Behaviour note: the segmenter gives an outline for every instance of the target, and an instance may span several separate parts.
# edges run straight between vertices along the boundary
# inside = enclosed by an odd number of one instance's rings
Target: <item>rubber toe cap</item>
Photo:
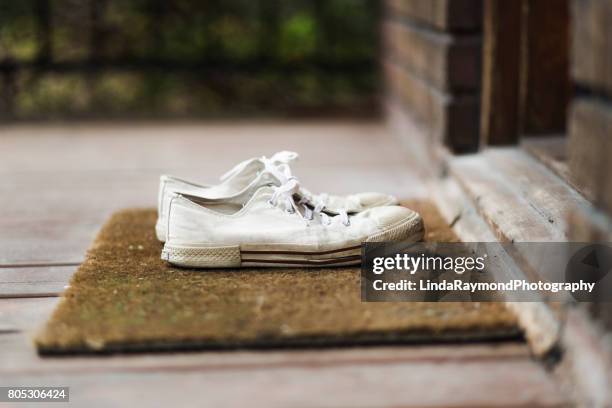
[[[380,232],[374,236],[370,237],[369,241],[400,241],[404,240],[417,241],[423,238],[424,230],[423,222],[421,216],[416,212],[408,208],[399,206],[385,206],[383,207],[376,207],[367,211],[369,217],[374,220]]]

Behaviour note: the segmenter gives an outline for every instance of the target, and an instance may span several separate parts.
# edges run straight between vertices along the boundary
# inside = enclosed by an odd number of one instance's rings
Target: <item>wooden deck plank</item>
[[[552,228],[534,208],[530,206],[528,201],[513,189],[495,167],[481,156],[466,156],[455,160],[450,164],[451,171],[476,204],[477,208],[483,217],[490,225],[500,240],[512,242],[553,241],[562,239],[559,232]]]
[[[104,402],[114,406],[148,402],[166,405],[171,402],[189,403],[184,396],[191,395],[196,398],[199,405],[206,404],[217,406],[222,401],[230,405],[243,404],[245,400],[233,398],[239,394],[247,397],[250,406],[293,406],[301,403],[311,406],[474,406],[498,403],[502,406],[560,406],[561,398],[555,385],[538,364],[532,361],[525,345],[514,343],[494,345],[478,344],[429,346],[350,348],[340,349],[175,353],[66,358],[42,358],[36,355],[30,337],[55,306],[57,299],[41,298],[37,299],[0,299],[0,327],[14,331],[0,334],[0,378],[10,378],[10,383],[17,385],[67,385],[71,387],[71,402],[86,405]],[[175,394],[148,392],[161,387],[182,391]],[[436,384],[436,392],[424,393],[423,386]],[[279,389],[283,390],[278,400],[273,394]],[[521,393],[512,392],[513,387],[519,387]],[[467,392],[474,389],[484,390],[480,393]],[[151,400],[142,399],[141,395],[150,395]]]
[[[0,203],[4,211],[0,216],[0,221],[30,220],[38,216],[47,219],[59,218],[68,223],[71,218],[86,219],[99,219],[101,211],[111,210],[128,206],[136,207],[156,205],[159,176],[165,172],[158,169],[135,172],[130,170],[120,171],[47,171],[43,179],[38,172],[13,173],[9,177],[10,179],[0,185]],[[309,190],[343,193],[375,189],[397,194],[411,195],[410,189],[404,190],[408,185],[417,186],[420,182],[407,165],[389,164],[385,166],[366,165],[341,166],[334,164],[310,165],[306,166],[302,163],[295,166],[294,173]],[[168,168],[167,173],[207,184],[218,183],[219,173],[206,173],[205,169],[190,169]],[[225,170],[231,168],[231,163],[226,163]]]
[[[573,209],[590,207],[588,201],[543,165],[518,148],[494,148],[483,154],[451,159],[450,170],[472,198],[483,216],[504,241],[528,242],[541,241],[560,242],[566,240],[568,231],[567,219]]]
[[[570,172],[568,166],[567,138],[563,136],[531,137],[521,141],[521,146],[564,180],[570,182]]]
[[[379,407],[402,406],[435,407],[556,407],[565,405],[562,395],[543,369],[527,360],[500,362],[493,361],[434,363],[427,362],[371,364],[367,365],[358,364],[323,366],[256,368],[231,368],[224,370],[198,370],[183,372],[152,369],[145,373],[83,373],[67,376],[60,373],[45,377],[45,385],[71,386],[71,403],[81,406],[97,405],[114,406],[197,406],[302,407]],[[12,383],[22,386],[40,385],[41,376],[13,378]]]
[[[5,352],[0,357],[0,375],[23,376],[34,376],[52,372],[67,375],[90,372],[128,372],[137,373],[152,370],[166,370],[172,372],[215,371],[293,367],[322,367],[356,365],[368,366],[372,365],[425,363],[440,364],[483,361],[488,362],[529,361],[529,351],[526,345],[521,343],[485,344],[425,345],[339,348],[319,349],[293,349],[258,351],[241,350],[231,351],[214,351],[116,355],[99,356],[51,357],[41,357],[36,354],[31,339],[31,332],[24,333],[8,333],[0,335],[0,345]]]
[[[79,263],[99,226],[114,209],[129,206],[147,206],[154,204],[158,173],[169,172],[209,181],[242,158],[270,153],[281,148],[299,150],[304,160],[296,166],[296,172],[309,189],[345,192],[367,189],[424,196],[426,189],[405,161],[403,148],[380,126],[367,123],[289,124],[264,124],[160,125],[17,126],[3,129],[3,148],[0,154],[0,173],[8,182],[0,186],[0,290],[32,289],[32,294],[44,292],[46,284],[60,285],[76,266],[7,268],[10,263]],[[187,405],[193,400],[193,405],[306,406],[491,406],[561,406],[563,399],[548,375],[529,356],[525,344],[386,347],[335,349],[149,354],[134,356],[59,358],[39,358],[29,339],[51,313],[59,298],[0,298],[0,382],[21,385],[71,385],[71,402],[81,405]]]
[[[77,265],[71,266],[63,266],[21,267],[0,268],[0,298],[58,296],[64,289],[73,273],[76,271]]]
[[[163,171],[169,168],[199,170],[205,178],[208,173],[216,177],[238,162],[253,156],[270,155],[279,150],[293,150],[300,153],[300,161],[313,166],[334,164],[340,166],[386,166],[390,164],[406,164],[402,152],[397,150],[397,144],[387,132],[383,124],[376,122],[312,122],[236,122],[228,122],[115,124],[117,123],[50,125],[20,125],[2,127],[2,150],[0,154],[0,173],[65,170],[81,171],[108,170],[148,170]]]
[[[34,347],[29,338],[45,321],[57,303],[59,299],[47,298],[36,299],[0,299],[0,327],[6,332],[0,335],[0,346],[4,352],[0,358],[0,374],[23,375],[32,375],[52,371],[56,372],[77,373],[88,371],[101,371],[143,372],[155,368],[175,371],[214,370],[229,370],[243,368],[274,368],[291,366],[300,367],[323,367],[339,365],[372,365],[423,362],[438,363],[489,361],[529,361],[530,355],[525,343],[475,344],[464,344],[427,346],[359,347],[339,349],[312,349],[267,351],[207,352],[146,354],[67,358],[40,357],[35,354]]]
[[[60,298],[47,297],[45,298],[27,298],[5,299],[0,299],[0,332],[31,332],[37,330],[51,313],[55,306],[58,302]]]
[[[0,337],[0,378],[9,378],[14,385],[69,385],[72,391],[71,401],[80,404],[94,404],[103,401],[114,406],[148,402],[166,405],[172,401],[186,404],[185,395],[193,395],[200,406],[205,403],[216,407],[222,400],[229,405],[245,404],[233,390],[239,389],[252,406],[297,406],[301,403],[311,406],[496,406],[561,406],[563,400],[554,383],[542,368],[532,360],[525,345],[516,343],[494,345],[480,344],[429,346],[350,348],[343,349],[215,352],[152,354],[65,358],[41,358],[35,354],[30,337],[51,312],[59,299],[40,298],[36,299],[0,299],[0,325],[5,331]],[[148,392],[165,386],[173,391],[183,390],[174,394]],[[436,392],[422,392],[426,387],[435,384]],[[279,400],[272,394],[279,389],[284,390]],[[151,400],[142,399],[142,395],[150,395]],[[516,386],[522,393],[513,392]],[[209,388],[202,388],[201,384],[208,384]],[[474,394],[474,388],[482,391]]]
[[[545,218],[548,223],[555,227],[566,240],[569,227],[567,222],[570,212],[576,208],[590,208],[591,204],[580,194],[542,164],[520,149],[492,149],[485,153],[487,160],[492,163],[504,176],[508,180],[513,182],[518,191],[541,216]]]
[[[0,229],[3,233],[0,237],[0,264],[5,266],[28,265],[48,265],[81,263],[84,258],[84,254],[103,220],[81,220],[75,219],[73,223],[67,223],[60,220],[45,220],[35,219],[35,220],[15,222],[0,222]]]

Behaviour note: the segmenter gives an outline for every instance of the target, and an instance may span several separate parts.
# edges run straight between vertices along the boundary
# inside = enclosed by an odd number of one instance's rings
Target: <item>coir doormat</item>
[[[154,236],[156,211],[152,209],[129,209],[114,214],[101,230],[83,263],[74,276],[60,303],[36,341],[40,354],[89,353],[246,347],[252,348],[329,346],[517,338],[520,334],[513,316],[501,303],[362,303],[360,297],[360,270],[356,267],[309,269],[271,269],[195,270],[175,268],[160,259],[161,245]],[[411,202],[407,204],[423,214],[427,231],[426,239],[442,242],[457,241],[456,237],[432,204]]]

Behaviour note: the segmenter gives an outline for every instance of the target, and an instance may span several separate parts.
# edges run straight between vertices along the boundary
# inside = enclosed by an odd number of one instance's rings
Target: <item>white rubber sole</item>
[[[174,265],[185,267],[200,268],[275,267],[320,267],[358,265],[361,263],[361,245],[354,246],[326,251],[294,251],[263,249],[241,249],[240,245],[210,247],[212,246],[199,246],[177,245],[166,243],[162,251],[161,258]],[[401,241],[406,242],[418,242],[424,237],[424,229],[422,219],[418,219],[409,220],[378,234],[369,237],[364,241],[369,242]]]

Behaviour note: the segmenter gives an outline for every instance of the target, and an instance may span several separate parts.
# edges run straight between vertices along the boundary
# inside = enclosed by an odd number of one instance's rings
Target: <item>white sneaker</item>
[[[298,153],[283,151],[275,154],[270,158],[263,157],[249,159],[240,163],[221,177],[221,184],[210,186],[197,184],[171,176],[165,175],[161,176],[158,199],[158,218],[156,226],[156,234],[158,239],[164,243],[166,237],[167,213],[171,197],[176,193],[181,193],[198,197],[208,200],[226,201],[235,204],[243,205],[258,188],[268,185],[274,185],[279,186],[294,178],[288,163],[298,158]],[[319,210],[324,208],[327,213],[337,214],[339,209],[345,209],[350,215],[378,206],[397,205],[398,201],[395,197],[386,194],[370,192],[341,196],[322,194],[316,195],[301,187],[298,193],[302,199],[307,200],[314,206],[319,206]]]
[[[351,215],[340,209],[338,215],[330,216],[306,204],[296,203],[294,198],[300,190],[297,180],[290,180],[281,186],[265,186],[257,189],[244,206],[182,194],[175,195],[169,200],[168,217],[168,236],[162,252],[162,259],[178,266],[206,268],[263,266],[307,267],[352,265],[361,263],[361,242],[403,241],[416,242],[423,238],[424,230],[423,223],[419,214],[407,208],[398,206],[385,206],[373,208]]]

